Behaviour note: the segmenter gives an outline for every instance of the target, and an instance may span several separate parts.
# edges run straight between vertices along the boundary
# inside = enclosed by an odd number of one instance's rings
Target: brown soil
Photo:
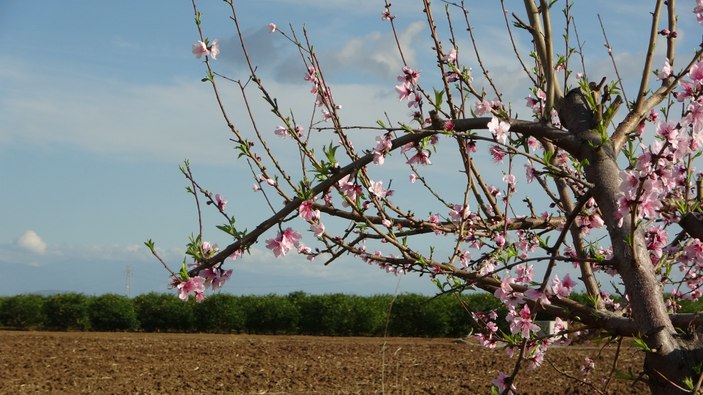
[[[4,332],[0,333],[0,394],[74,394],[85,393],[110,394],[396,394],[490,394],[490,383],[500,371],[511,372],[515,359],[504,359],[504,352],[486,350],[472,342],[462,343],[447,339],[384,338],[350,338],[195,334]],[[610,346],[602,351],[599,344],[550,349],[544,366],[532,371],[522,370],[516,384],[521,394],[597,393],[593,388],[581,385],[567,375],[601,384],[604,376],[610,371],[615,348]],[[618,366],[621,370],[639,372],[643,356],[636,350],[628,347],[621,350]],[[608,387],[608,394],[649,393],[641,382],[633,387],[632,382],[614,378]],[[595,360],[596,371],[585,377],[579,369],[587,355]]]

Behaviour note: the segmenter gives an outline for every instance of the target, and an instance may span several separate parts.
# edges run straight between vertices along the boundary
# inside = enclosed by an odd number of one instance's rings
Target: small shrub
[[[59,330],[79,330],[84,331],[90,329],[90,319],[88,311],[89,300],[85,295],[77,293],[66,293],[53,295],[47,298],[44,304],[44,311],[46,315],[46,327],[50,329]]]
[[[195,321],[193,309],[194,300],[191,298],[188,302],[184,302],[174,295],[168,294],[151,293],[138,296],[134,299],[134,304],[138,320],[142,329],[149,332],[169,331],[182,332],[188,332],[195,330]]]
[[[219,293],[208,297],[201,303],[195,305],[195,316],[197,320],[197,326],[200,331],[224,333],[239,332],[244,329],[246,317],[237,297],[231,295]]]
[[[103,331],[120,331],[136,329],[138,323],[136,313],[132,301],[125,296],[114,294],[106,294],[92,299],[88,308],[92,330]]]
[[[31,294],[25,294],[5,298],[0,305],[0,320],[3,326],[16,329],[39,329],[44,325],[45,319],[44,306],[45,298],[39,295]]]
[[[389,326],[389,333],[394,336],[437,337],[446,336],[449,328],[447,315],[440,303],[434,303],[434,301],[427,297],[415,294],[404,294],[398,296],[393,304]]]
[[[247,331],[255,333],[297,333],[300,314],[295,305],[287,297],[271,294],[266,296],[254,297],[244,297],[240,298],[243,307],[246,313],[246,325]]]

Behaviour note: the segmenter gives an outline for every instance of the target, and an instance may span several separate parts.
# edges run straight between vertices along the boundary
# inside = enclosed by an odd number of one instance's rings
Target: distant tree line
[[[496,310],[500,316],[504,315],[504,305],[490,294],[455,294],[432,297],[415,294],[360,296],[340,294],[313,295],[302,292],[294,292],[287,295],[237,296],[222,293],[210,296],[201,303],[195,303],[192,299],[185,303],[172,294],[150,293],[131,298],[114,294],[91,296],[75,293],[65,293],[48,296],[25,294],[0,298],[0,327],[7,329],[34,330],[189,332],[320,335],[327,336],[376,336],[457,337],[466,336],[478,327],[469,312]],[[701,311],[703,302],[683,304],[682,312]]]

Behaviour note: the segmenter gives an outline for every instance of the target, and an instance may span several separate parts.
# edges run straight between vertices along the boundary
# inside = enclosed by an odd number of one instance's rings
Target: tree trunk
[[[699,337],[695,336],[690,339],[676,338],[674,349],[667,354],[647,352],[644,363],[644,372],[647,374],[649,387],[653,394],[661,394],[665,395],[674,394],[688,394],[692,393],[690,388],[685,385],[684,382],[690,380],[694,387],[699,379],[701,373],[700,369],[703,363],[703,343]]]
[[[613,262],[622,279],[629,301],[633,321],[650,350],[646,352],[644,371],[647,375],[648,383],[653,394],[676,394],[689,393],[684,380],[690,379],[695,387],[699,375],[694,369],[703,365],[703,343],[697,339],[685,339],[675,330],[667,311],[663,296],[662,287],[656,276],[645,242],[644,231],[640,227],[634,228],[631,220],[627,216],[620,225],[616,218],[619,189],[621,182],[619,168],[610,142],[601,143],[600,136],[596,131],[581,129],[575,133],[582,142],[580,149],[575,156],[582,161],[586,160],[585,173],[587,180],[594,185],[593,194],[608,230],[613,250]]]

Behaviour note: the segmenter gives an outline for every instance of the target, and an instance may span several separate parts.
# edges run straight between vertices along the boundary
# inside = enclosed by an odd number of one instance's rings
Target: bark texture
[[[648,346],[644,367],[652,394],[678,394],[689,393],[684,383],[687,378],[695,383],[699,378],[694,369],[703,362],[703,349],[701,341],[696,337],[684,338],[677,332],[667,312],[662,291],[646,246],[644,233],[642,227],[633,227],[631,219],[625,218],[620,225],[616,219],[619,188],[621,183],[620,169],[617,163],[615,151],[610,141],[602,141],[598,132],[593,129],[593,112],[584,107],[584,102],[579,92],[571,91],[561,103],[559,114],[573,130],[569,130],[580,140],[579,148],[573,154],[580,161],[586,161],[585,174],[588,181],[593,184],[593,196],[597,203],[608,230],[613,250],[613,263],[621,277],[630,301],[633,321],[637,330]]]

